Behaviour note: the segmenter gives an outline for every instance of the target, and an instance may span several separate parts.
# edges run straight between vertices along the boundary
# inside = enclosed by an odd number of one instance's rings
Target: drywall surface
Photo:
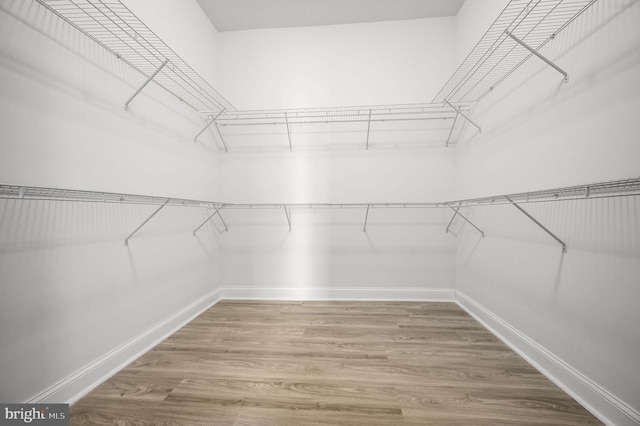
[[[224,32],[218,35],[219,69],[220,86],[238,109],[283,108],[428,102],[451,73],[455,64],[455,34],[452,17],[402,21],[315,27]]]
[[[242,287],[242,297],[252,297],[253,291],[261,297],[308,298],[350,298],[361,299],[376,298],[393,299],[432,298],[431,290],[452,290],[455,276],[455,237],[445,233],[448,214],[440,209],[411,209],[371,208],[367,214],[366,208],[348,208],[327,210],[320,208],[311,209],[307,208],[288,208],[291,231],[284,208],[265,211],[247,210],[233,210],[223,211],[229,231],[217,237],[224,253],[223,280],[225,291]],[[347,291],[352,292],[351,296],[343,296]]]
[[[229,202],[240,203],[356,203],[419,202],[451,199],[454,176],[454,150],[441,147],[431,149],[367,150],[363,148],[339,152],[322,151],[318,152],[300,150],[295,152],[240,154],[228,153],[221,166],[221,178],[224,182],[224,199]]]
[[[65,402],[72,392],[82,391],[70,377],[91,363],[148,333],[169,317],[215,290],[219,280],[219,253],[212,229],[204,227],[195,238],[191,232],[206,218],[207,212],[198,209],[165,207],[124,247],[124,241],[158,206],[50,201],[2,200],[0,210],[0,401],[19,402],[42,399]],[[3,1],[0,5],[0,112],[2,139],[0,143],[0,182],[6,184],[104,191],[211,200],[218,194],[216,174],[217,149],[205,143],[193,144],[193,136],[202,126],[199,115],[151,83],[131,104],[129,112],[123,110],[124,103],[145,78],[35,2]]]
[[[134,237],[124,247],[124,238],[155,210],[156,206],[50,201],[2,200],[0,204],[0,266],[2,284],[0,302],[0,334],[4,343],[0,348],[0,398],[4,401],[24,402],[38,396],[92,362],[137,338],[195,300],[212,291],[219,280],[218,273],[220,257],[212,231],[204,227],[195,238],[191,231],[206,218],[201,210],[167,206]],[[54,394],[52,402],[68,402]],[[67,383],[74,390],[71,394],[83,391]]]
[[[455,20],[456,28],[456,47],[455,49],[457,65],[461,63],[485,33],[509,2],[509,0],[465,0],[457,15]]]
[[[286,294],[292,297],[331,297],[360,289],[359,297],[381,297],[375,290],[388,289],[387,295],[416,293],[400,289],[452,289],[454,280],[453,256],[456,238],[444,232],[450,213],[440,210],[372,209],[367,216],[366,207],[333,211],[305,208],[291,209],[289,223],[283,207],[270,211],[225,209],[222,214],[230,230],[218,237],[225,256],[223,282],[226,289],[255,288],[275,290],[270,294]],[[219,75],[222,88],[240,109],[309,107],[428,102],[453,70],[455,55],[454,17],[364,24],[226,32],[218,35]],[[230,151],[222,157],[221,174],[225,201],[239,203],[362,203],[417,202],[450,199],[456,154],[443,145],[452,122],[372,122],[369,127],[366,121],[355,123],[331,123],[278,125],[219,128]],[[362,231],[367,217],[367,233]]]
[[[273,210],[243,210],[225,209],[222,214],[230,230],[218,237],[224,255],[223,282],[225,287],[252,287],[289,288],[291,297],[309,297],[320,289],[326,290],[329,299],[332,289],[360,289],[359,298],[376,297],[364,289],[371,288],[389,290],[389,297],[395,297],[393,289],[452,289],[454,281],[455,236],[444,233],[452,212],[441,209],[371,208],[367,216],[366,207],[327,210],[305,206],[298,208],[289,207],[289,221],[283,207]],[[364,149],[361,145],[359,149],[312,151],[302,149],[283,153],[227,154],[222,164],[221,175],[225,183],[225,197],[229,202],[248,203],[310,204],[319,203],[407,203],[449,199],[452,192],[455,152],[443,146],[418,149]],[[400,140],[402,133],[395,133],[394,137]]]
[[[637,361],[640,356],[640,336],[637,331],[640,318],[637,302],[640,298],[640,205],[638,197],[522,205],[525,209],[567,244],[569,250],[564,255],[559,244],[511,205],[478,207],[467,213],[487,237],[483,239],[472,229],[463,230],[458,248],[457,289],[469,297],[572,368],[612,404],[635,412],[637,422],[640,409],[640,372]],[[534,58],[523,66],[476,106],[472,116],[482,127],[482,134],[468,132],[458,147],[457,197],[463,198],[584,184],[640,176],[640,123],[637,118],[640,106],[640,2],[608,1],[597,3],[540,52],[569,72],[569,84],[562,84],[562,75]],[[620,416],[597,399],[577,393],[579,398],[611,423],[634,424],[630,417]]]

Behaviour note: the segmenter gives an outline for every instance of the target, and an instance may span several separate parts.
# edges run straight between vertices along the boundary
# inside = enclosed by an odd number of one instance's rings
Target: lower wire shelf
[[[382,203],[378,202],[366,203],[230,203],[215,201],[187,199],[168,197],[106,192],[65,189],[0,184],[0,199],[28,201],[32,200],[154,205],[159,207],[139,226],[125,238],[125,245],[150,220],[166,206],[191,207],[215,210],[212,214],[194,230],[194,234],[216,216],[228,232],[228,227],[222,216],[222,211],[238,209],[250,210],[271,209],[283,209],[291,232],[291,223],[289,213],[291,209],[320,209],[345,208],[366,210],[363,231],[365,232],[370,209],[377,208],[405,209],[428,208],[444,208],[453,210],[454,214],[446,229],[447,233],[455,217],[459,216],[481,233],[484,238],[484,233],[464,215],[460,212],[461,208],[475,207],[500,204],[511,204],[519,210],[562,245],[563,251],[567,250],[566,244],[559,238],[522,208],[520,204],[532,203],[634,196],[640,195],[640,178],[626,179],[541,190],[475,198],[433,202]]]

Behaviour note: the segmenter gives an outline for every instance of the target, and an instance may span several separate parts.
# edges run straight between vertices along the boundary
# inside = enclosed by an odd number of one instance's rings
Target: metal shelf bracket
[[[558,242],[562,245],[562,249],[563,253],[567,253],[567,245],[560,239],[548,229],[527,212],[523,208],[513,201],[508,197],[505,198],[515,207],[526,216],[547,233]]]
[[[124,107],[125,111],[128,111],[128,107],[131,101],[150,83],[162,69],[166,66],[170,59],[166,59],[148,78],[142,85],[141,87],[137,89],[131,97],[125,102],[125,106]]]
[[[288,223],[289,231],[290,233],[292,229],[291,225],[291,221],[288,210],[286,205],[283,206],[287,221]]]
[[[481,127],[478,125],[466,115],[462,112],[460,108],[456,107],[449,102],[449,101],[445,99],[444,102],[456,111],[456,113],[460,115],[464,118],[479,130],[480,134],[481,132]]]
[[[455,116],[449,133],[447,139],[445,147],[448,147],[450,143],[451,137],[453,133],[458,117],[460,113],[457,110],[456,112],[456,116]]]
[[[363,231],[364,232],[366,233],[367,232],[366,229],[369,213],[370,207],[370,205],[367,205],[367,207],[365,217]]]
[[[563,82],[567,83],[569,78],[568,73],[551,61],[530,46],[507,30],[504,30],[505,34],[522,46],[531,52],[531,53],[539,58],[564,76]]]
[[[460,202],[457,208],[455,208],[449,205],[447,206],[450,208],[454,211],[454,213],[447,227],[445,232],[448,233],[450,232],[450,227],[456,215],[458,215],[459,216],[474,228],[482,235],[482,238],[486,237],[485,236],[484,232],[481,230],[479,228],[463,215],[459,212],[460,206],[461,208],[461,204]]]
[[[214,122],[214,126],[221,141],[224,147],[225,153],[228,153],[228,148],[218,126],[218,122]]]
[[[221,215],[220,216],[220,211],[223,206],[222,205],[220,206],[215,208],[215,212],[212,214],[196,228],[193,232],[193,236],[195,236],[198,230],[200,229],[215,216],[218,215],[221,221],[225,227],[225,231],[228,231],[228,228]]]
[[[194,138],[194,143],[198,142],[197,141],[197,138],[208,129],[211,125],[215,123],[219,116],[224,113],[225,109],[222,109],[219,113],[208,122],[205,126]]]
[[[368,150],[369,144],[370,129],[371,123],[371,117],[372,113],[371,109],[369,109],[368,116],[367,132],[366,139],[366,145],[365,149]]]
[[[170,199],[167,199],[164,203],[157,208],[149,217],[130,234],[125,238],[124,243],[125,246],[128,246],[128,241],[148,222],[158,213],[169,203]]]
[[[288,114],[285,112],[284,114],[286,127],[289,145],[289,149],[291,153],[292,150],[292,145],[291,136],[288,118]],[[285,209],[286,211],[286,206]]]

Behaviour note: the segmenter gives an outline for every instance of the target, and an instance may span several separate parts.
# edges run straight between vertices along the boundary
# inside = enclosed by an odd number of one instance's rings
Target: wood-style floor
[[[600,424],[593,416],[453,303],[355,302],[278,302],[222,301],[97,388],[71,407],[71,424],[112,425],[141,424],[276,425],[573,425]]]

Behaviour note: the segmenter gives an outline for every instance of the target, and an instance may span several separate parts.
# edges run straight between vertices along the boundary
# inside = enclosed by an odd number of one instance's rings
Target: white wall
[[[519,335],[532,339],[534,345],[523,349],[531,355],[534,347],[545,348],[558,363],[565,363],[576,370],[565,378],[557,376],[584,403],[614,424],[634,424],[631,419],[612,408],[611,404],[639,413],[640,371],[637,367],[640,354],[640,336],[637,331],[640,315],[637,305],[640,295],[640,215],[636,198],[551,203],[523,206],[568,244],[568,252],[563,255],[559,245],[512,206],[478,207],[469,214],[487,236],[481,240],[473,229],[464,233],[458,248],[457,288],[459,292],[501,319]],[[570,80],[565,86],[559,73],[534,58],[507,79],[474,109],[473,118],[482,125],[483,132],[463,139],[458,148],[456,196],[460,198],[534,190],[640,176],[639,122],[636,117],[640,111],[640,2],[620,1],[598,2],[542,50],[544,54],[569,72]],[[470,8],[482,8],[485,2],[466,2],[460,14],[471,17],[476,14]],[[603,398],[588,389],[602,390]]]
[[[466,57],[482,37],[502,11],[508,4],[510,0],[465,0],[465,2],[458,12],[455,19],[456,33],[455,41],[456,41],[455,55],[456,59],[456,65],[459,65]]]
[[[312,210],[295,208],[291,213],[292,231],[288,231],[287,219],[283,209],[276,211],[252,210],[248,211],[224,210],[223,216],[229,225],[229,231],[218,238],[224,254],[223,282],[225,287],[261,287],[294,289],[279,297],[311,297],[327,289],[320,297],[330,297],[332,288],[386,289],[390,293],[380,297],[399,297],[399,288],[430,289],[453,288],[455,270],[454,266],[455,238],[444,231],[451,212],[434,209],[407,210],[399,209],[375,209],[370,211],[366,235],[362,232],[366,209],[340,211]],[[221,170],[225,201],[239,203],[364,203],[419,202],[449,199],[452,193],[455,151],[442,146],[429,148],[379,149],[315,150],[298,149],[291,152],[230,153],[224,156]],[[354,297],[377,297],[364,291]],[[393,136],[400,139],[400,132]]]
[[[0,401],[19,402],[30,400],[68,401],[85,388],[204,306],[219,283],[219,252],[211,227],[203,228],[195,239],[191,233],[208,212],[192,209],[166,207],[124,247],[124,238],[155,210],[155,206],[1,200],[0,206]],[[0,183],[215,200],[219,194],[216,166],[218,149],[206,142],[194,144],[192,138],[202,125],[199,115],[162,90],[150,84],[132,103],[129,112],[122,110],[125,101],[145,79],[35,2],[13,1],[0,3]],[[175,13],[177,2],[137,4],[141,15],[172,5]],[[207,19],[199,21],[177,14],[189,22],[189,28],[203,27],[197,33],[211,34]],[[207,56],[214,40],[204,38],[190,47],[200,49],[202,56]],[[181,13],[200,11],[196,2],[180,2]],[[171,21],[164,21],[163,35],[171,31]],[[173,39],[181,38],[181,29],[173,26]],[[215,64],[208,64],[209,72],[215,72]]]
[[[452,289],[454,280],[453,255],[456,238],[444,233],[449,213],[433,210],[371,210],[367,234],[362,231],[366,209],[333,212],[329,210],[292,210],[292,229],[289,233],[284,211],[224,211],[230,230],[218,238],[225,254],[223,282],[230,294],[287,297],[342,297],[403,298],[430,297],[429,289]],[[228,32],[219,34],[220,80],[223,87],[241,108],[302,107],[427,102],[454,68],[455,36],[452,17],[366,24]],[[446,199],[451,195],[454,169],[454,150],[445,148],[441,134],[447,135],[450,124],[436,127],[412,123],[371,123],[369,150],[365,150],[367,122],[350,125],[290,125],[293,152],[289,152],[288,137],[284,125],[243,129],[221,128],[231,153],[224,155],[221,167],[225,201],[243,203],[345,203],[416,202]],[[256,288],[269,288],[271,292],[257,292]]]
[[[453,17],[402,21],[315,27],[226,32],[219,34],[219,72],[220,84],[239,109],[282,108],[428,102],[452,72],[455,62]]]
[[[226,295],[248,297],[298,299],[313,298],[400,299],[404,300],[453,298],[455,238],[450,234],[445,234],[446,212],[434,209],[370,209],[367,224],[367,233],[363,232],[366,208],[326,209],[289,209],[291,232],[283,209],[263,211],[224,211],[224,217],[230,231],[217,237],[225,254],[223,277]]]

